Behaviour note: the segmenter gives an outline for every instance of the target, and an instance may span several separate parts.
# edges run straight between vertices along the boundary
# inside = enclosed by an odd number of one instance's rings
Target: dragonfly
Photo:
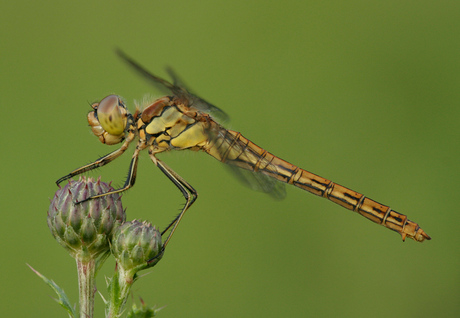
[[[133,114],[129,112],[122,98],[117,95],[110,95],[92,105],[92,111],[88,113],[87,118],[92,131],[102,143],[109,145],[121,144],[120,148],[98,159],[71,172],[58,180],[57,184],[78,175],[106,165],[123,154],[131,143],[137,139],[137,143],[131,161],[127,178],[123,186],[118,189],[89,197],[85,201],[112,194],[124,192],[134,185],[136,178],[139,154],[146,148],[152,161],[182,193],[185,199],[185,203],[181,211],[161,234],[169,233],[162,247],[163,252],[185,213],[195,201],[198,195],[196,190],[183,178],[158,158],[157,154],[172,150],[185,150],[202,151],[233,168],[236,175],[253,188],[267,193],[276,198],[283,198],[285,194],[284,184],[290,184],[318,196],[323,197],[374,222],[400,234],[404,242],[407,237],[419,242],[432,239],[415,222],[411,221],[404,215],[357,192],[312,173],[288,162],[261,148],[238,132],[224,128],[219,122],[228,120],[226,113],[202,98],[190,92],[171,68],[167,70],[174,81],[171,83],[151,73],[123,52],[117,49],[117,54],[131,67],[158,88],[169,94],[154,101],[142,109],[137,108]]]

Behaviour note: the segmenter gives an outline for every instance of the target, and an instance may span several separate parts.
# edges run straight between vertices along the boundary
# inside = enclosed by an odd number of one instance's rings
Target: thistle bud
[[[119,317],[121,314],[128,298],[132,286],[137,277],[137,272],[154,266],[162,257],[161,233],[149,223],[135,220],[123,224],[114,231],[111,246],[111,251],[117,262],[117,269],[109,284],[110,301],[107,312],[109,317]]]
[[[127,314],[127,318],[148,318],[155,317],[159,311],[163,309],[164,307],[160,308],[156,308],[156,306],[151,307],[147,306],[147,305],[141,297],[140,300],[141,305],[139,307],[135,304],[133,304],[131,309]]]
[[[110,249],[110,241],[113,230],[125,221],[125,215],[119,193],[105,196],[87,201],[83,201],[92,196],[114,190],[109,184],[90,178],[83,177],[76,181],[72,180],[62,188],[57,191],[50,205],[48,212],[48,225],[54,238],[64,247],[68,250],[72,257],[81,260],[95,259],[102,254]]]
[[[130,273],[132,278],[134,278],[134,274],[140,270],[151,267],[158,262],[162,255],[159,255],[162,246],[161,241],[161,234],[156,228],[146,221],[142,222],[138,220],[133,220],[133,221],[125,223],[114,231],[112,243],[112,253],[116,258],[118,266],[126,272]]]

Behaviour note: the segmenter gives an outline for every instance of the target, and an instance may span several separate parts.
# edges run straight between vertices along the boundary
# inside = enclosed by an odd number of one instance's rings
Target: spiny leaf
[[[75,318],[76,314],[74,309],[71,305],[66,294],[65,293],[54,281],[50,280],[30,266],[31,265],[27,264],[32,271],[36,273],[39,277],[55,291],[59,298],[54,300],[60,304],[68,313],[70,318]]]

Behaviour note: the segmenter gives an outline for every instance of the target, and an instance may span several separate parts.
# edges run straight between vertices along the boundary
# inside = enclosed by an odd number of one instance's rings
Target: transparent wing
[[[166,70],[168,74],[173,80],[174,86],[179,88],[183,92],[189,96],[189,100],[193,100],[192,106],[203,112],[210,114],[214,118],[216,118],[219,122],[224,123],[229,122],[229,117],[224,111],[200,97],[198,96],[191,90],[188,87],[180,77],[171,67],[167,67]]]
[[[230,170],[233,176],[235,176],[241,183],[250,188],[257,191],[266,193],[272,197],[277,200],[283,200],[286,196],[286,189],[285,184],[264,174],[260,172],[256,172],[243,169],[233,165],[231,162],[227,162],[227,166]]]
[[[205,149],[206,152],[220,161],[225,163],[230,168],[233,175],[244,184],[252,189],[266,193],[276,199],[283,199],[286,195],[285,184],[281,181],[279,168],[272,163],[270,159],[273,155],[266,156],[266,151],[256,145],[238,133],[233,131],[227,130],[216,123],[216,126],[208,132],[209,137],[211,140],[209,148]]]
[[[167,68],[168,74],[173,78],[174,84],[173,84],[151,73],[119,49],[116,49],[116,54],[132,67],[141,75],[154,85],[159,90],[167,94],[171,92],[176,96],[187,102],[188,106],[192,106],[203,112],[208,113],[219,121],[224,122],[228,121],[229,117],[225,112],[205,100],[204,99],[193,94],[188,90],[179,77],[171,68]]]

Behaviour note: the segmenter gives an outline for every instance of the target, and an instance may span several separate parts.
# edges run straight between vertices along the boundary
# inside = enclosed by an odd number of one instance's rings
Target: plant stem
[[[79,312],[80,318],[92,318],[94,310],[94,304],[96,288],[95,278],[96,268],[96,261],[92,259],[84,261],[82,260],[76,259],[78,272],[79,290],[79,305],[80,309]]]
[[[108,310],[107,318],[116,318],[120,317],[123,312],[126,302],[129,296],[132,285],[134,282],[134,274],[131,272],[127,272],[120,268],[119,267],[112,278],[109,288],[110,298]]]

